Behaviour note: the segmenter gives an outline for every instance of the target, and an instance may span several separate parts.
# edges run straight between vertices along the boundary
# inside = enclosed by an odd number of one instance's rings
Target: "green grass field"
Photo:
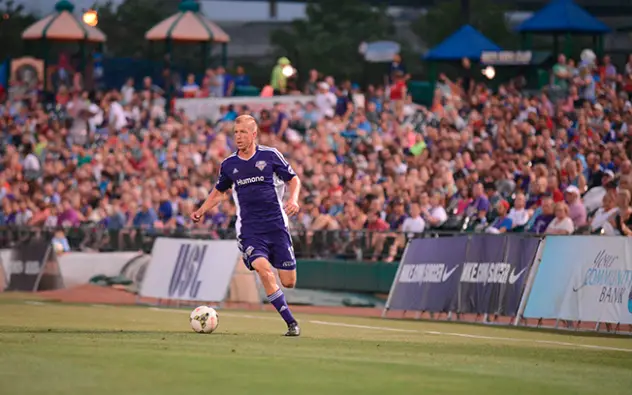
[[[538,394],[632,394],[632,339],[574,335],[467,325],[342,317],[298,315],[304,333],[301,338],[283,338],[285,326],[277,314],[230,311],[220,311],[220,325],[217,333],[202,335],[191,332],[188,323],[188,310],[160,310],[143,307],[84,306],[34,302],[0,295],[0,395],[58,395],[85,394],[95,395],[228,394],[386,394]]]

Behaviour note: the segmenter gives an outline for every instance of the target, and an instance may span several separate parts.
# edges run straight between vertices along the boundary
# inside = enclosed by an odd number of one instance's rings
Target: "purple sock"
[[[280,289],[270,295],[268,295],[268,299],[270,302],[276,309],[284,320],[288,325],[292,324],[296,322],[286,302],[285,297],[281,289]]]

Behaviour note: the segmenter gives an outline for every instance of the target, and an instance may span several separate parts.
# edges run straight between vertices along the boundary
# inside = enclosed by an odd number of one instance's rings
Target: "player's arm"
[[[290,165],[280,152],[274,149],[273,160],[273,165],[274,171],[289,187],[289,197],[284,207],[285,212],[289,215],[296,215],[299,211],[299,199],[301,183],[298,177]]]
[[[229,195],[228,192],[222,192],[215,188],[212,191],[200,207],[200,208],[191,214],[191,217],[194,222],[198,222],[206,213],[221,202],[228,199]]]
[[[215,187],[204,202],[199,209],[191,213],[191,219],[195,222],[200,221],[205,214],[214,207],[221,202],[228,199],[228,192],[232,185],[232,181],[226,174],[223,163],[220,168],[219,177]]]
[[[299,177],[295,175],[287,182],[287,184],[289,188],[289,200],[293,201],[298,202],[300,194],[301,184]]]

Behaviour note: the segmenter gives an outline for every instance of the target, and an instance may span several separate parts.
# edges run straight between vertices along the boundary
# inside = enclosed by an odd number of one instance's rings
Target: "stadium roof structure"
[[[200,11],[200,7],[197,2],[190,0],[184,0],[179,7],[179,12],[158,23],[145,34],[146,39],[152,41],[164,41],[168,40],[186,42],[211,42],[224,44],[230,42],[230,37],[217,25],[206,18]]]
[[[73,12],[75,7],[69,0],[60,0],[55,5],[55,11],[31,25],[22,32],[22,38],[26,40],[74,41],[102,43],[106,41],[106,36],[100,29],[85,24],[80,18],[76,18]]]
[[[608,33],[612,31],[608,26],[590,14],[572,0],[553,0],[530,18],[525,21],[516,28],[516,31],[522,33],[536,33],[547,34],[566,33],[591,35]]]
[[[470,25],[465,25],[425,54],[424,59],[432,61],[451,61],[460,60],[465,57],[472,60],[479,61],[482,51],[502,51],[501,47],[490,40],[477,30]]]

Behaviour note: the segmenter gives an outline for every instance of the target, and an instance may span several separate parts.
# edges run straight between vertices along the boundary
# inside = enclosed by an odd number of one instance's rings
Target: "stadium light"
[[[494,67],[490,66],[487,66],[484,70],[483,68],[482,74],[486,77],[491,80],[492,79],[495,77],[495,71]]]
[[[287,65],[283,67],[282,72],[284,76],[289,78],[290,77],[294,74],[296,70],[290,65]]]
[[[91,9],[84,12],[82,18],[83,22],[89,26],[94,27],[98,24],[98,15],[96,11]]]

